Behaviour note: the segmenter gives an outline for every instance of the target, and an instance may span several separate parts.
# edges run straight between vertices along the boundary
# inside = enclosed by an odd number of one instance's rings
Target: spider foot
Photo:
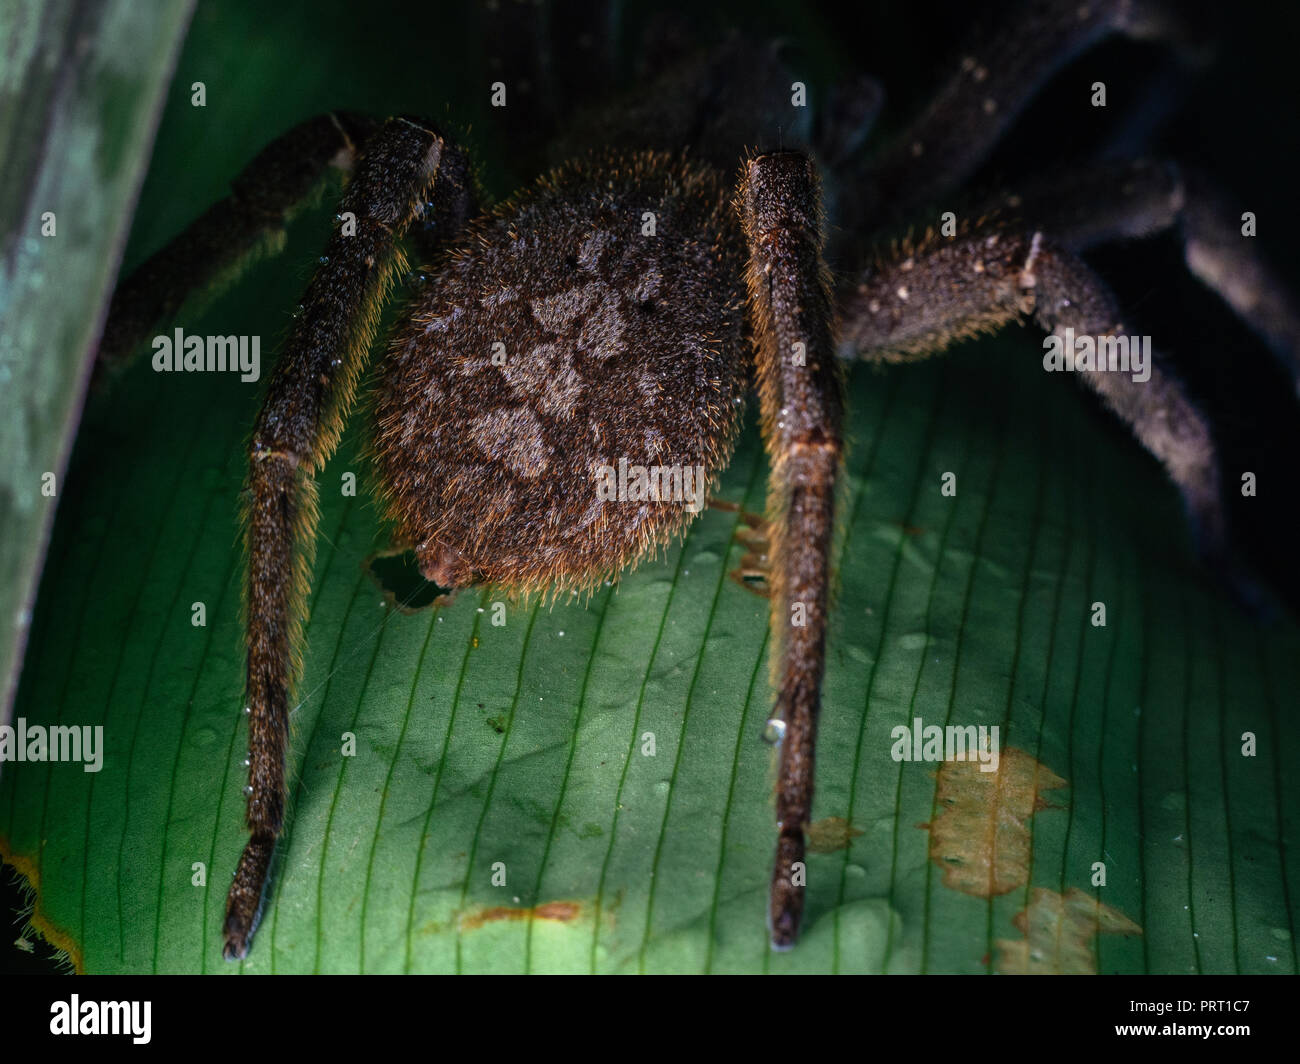
[[[805,847],[802,829],[796,834],[788,834],[783,830],[779,836],[771,890],[768,917],[771,947],[774,952],[787,952],[797,943],[804,904],[804,865]]]
[[[254,832],[243,852],[227,900],[227,914],[223,929],[224,939],[223,956],[227,961],[241,960],[245,957],[260,920],[271,861],[274,854],[275,835],[267,831]]]

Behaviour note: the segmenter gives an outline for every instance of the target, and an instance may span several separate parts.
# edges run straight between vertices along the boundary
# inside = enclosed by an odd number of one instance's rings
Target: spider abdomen
[[[748,380],[748,360],[744,355],[742,253],[725,179],[710,169],[682,164],[665,155],[641,153],[564,166],[473,223],[432,274],[427,290],[413,302],[395,337],[376,400],[375,456],[382,495],[402,537],[414,547],[425,575],[445,587],[485,582],[530,590],[550,586],[587,587],[636,560],[678,531],[703,504],[707,487],[729,457]]]

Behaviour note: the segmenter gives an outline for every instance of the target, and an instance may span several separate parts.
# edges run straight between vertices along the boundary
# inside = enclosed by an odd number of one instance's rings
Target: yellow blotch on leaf
[[[1001,752],[997,772],[983,772],[979,761],[946,761],[938,772],[937,798],[940,811],[932,823],[917,825],[930,831],[929,857],[944,870],[944,886],[979,897],[1000,895],[1027,884],[1032,856],[1029,817],[1048,806],[1041,793],[1069,785],[1025,752],[1011,747]]]
[[[1099,934],[1142,935],[1142,929],[1121,913],[1101,903],[1091,895],[1077,888],[1071,888],[1065,895],[1043,888],[1034,888],[1031,892],[1029,906],[1013,918],[1013,925],[1026,937],[1014,940],[997,940],[997,971],[1004,974],[1097,974],[1097,961],[1094,941]]]
[[[851,821],[838,817],[827,817],[809,824],[806,833],[808,850],[813,853],[831,853],[848,847],[854,837],[862,835],[862,831],[852,827]]]

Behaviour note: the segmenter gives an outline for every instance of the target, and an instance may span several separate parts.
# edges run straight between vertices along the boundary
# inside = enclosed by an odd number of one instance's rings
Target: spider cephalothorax
[[[335,113],[305,123],[268,147],[235,183],[235,191],[121,285],[109,316],[101,355],[120,360],[193,289],[212,283],[281,231],[285,219],[332,166],[350,174],[337,226],[304,297],[252,436],[247,494],[247,711],[250,718],[249,839],[226,908],[226,956],[243,956],[254,933],[286,799],[285,746],[314,538],[314,477],[336,444],[392,281],[404,272],[401,240],[412,240],[430,266],[407,303],[376,378],[372,450],[378,495],[427,577],[443,586],[489,583],[519,591],[586,587],[639,560],[686,525],[729,457],[745,393],[755,387],[771,464],[773,709],[782,733],[776,815],[779,834],[768,909],[772,945],[794,944],[802,911],[815,739],[825,648],[834,500],[844,417],[839,358],[915,360],[944,350],[954,339],[1031,318],[1062,342],[1076,336],[1127,342],[1129,331],[1108,288],[1078,253],[1101,241],[1178,227],[1188,266],[1264,335],[1294,375],[1300,323],[1287,296],[1203,185],[1175,165],[1111,163],[1104,172],[1075,170],[1022,185],[1020,195],[985,196],[958,210],[933,209],[940,195],[961,206],[960,187],[1039,86],[1065,60],[1112,31],[1177,39],[1177,29],[1160,10],[1131,0],[1035,0],[992,34],[974,38],[933,103],[882,153],[864,155],[860,147],[882,97],[874,83],[857,77],[835,91],[815,124],[776,49],[737,38],[701,51],[667,48],[649,82],[623,98],[571,99],[569,130],[551,142],[566,160],[529,189],[482,213],[468,155],[443,130],[419,117],[383,121]],[[1079,375],[1163,464],[1177,483],[1207,559],[1227,570],[1226,532],[1214,435],[1178,376],[1159,358],[1135,374],[1090,365]],[[673,471],[653,491],[607,491],[627,467]],[[825,259],[822,174],[835,215],[833,277]],[[869,255],[901,218],[925,235]],[[535,73],[563,83],[563,61]]]

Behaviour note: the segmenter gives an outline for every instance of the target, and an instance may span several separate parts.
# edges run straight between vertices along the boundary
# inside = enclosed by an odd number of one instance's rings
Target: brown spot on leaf
[[[729,577],[742,587],[762,597],[771,597],[770,576],[770,558],[771,546],[768,522],[761,516],[745,510],[738,504],[714,500],[708,504],[714,508],[728,512],[738,513],[742,524],[733,537],[746,549],[737,567],[729,572]]]
[[[576,921],[582,912],[582,903],[575,901],[552,901],[533,907],[515,907],[496,906],[462,914],[458,922],[460,931],[473,930],[492,922],[501,921],[523,921],[531,919],[555,921],[568,924]]]
[[[931,831],[929,857],[944,870],[944,886],[982,898],[1002,894],[1028,883],[1032,853],[1028,820],[1034,813],[1049,807],[1041,793],[1069,785],[1025,752],[1011,747],[1001,752],[997,772],[983,772],[979,761],[945,761],[937,774],[939,815],[928,825],[918,825]]]
[[[809,824],[806,833],[808,851],[815,853],[831,853],[848,847],[851,843],[852,839],[864,833],[853,827],[851,821],[838,817],[827,817]]]
[[[1097,963],[1094,940],[1101,933],[1127,935],[1142,934],[1142,928],[1119,912],[1099,902],[1095,897],[1077,888],[1072,888],[1063,895],[1044,888],[1034,888],[1031,892],[1029,906],[1013,918],[1013,925],[1024,935],[1024,939],[998,940],[994,943],[998,951],[997,971],[1004,974],[1097,974]]]

